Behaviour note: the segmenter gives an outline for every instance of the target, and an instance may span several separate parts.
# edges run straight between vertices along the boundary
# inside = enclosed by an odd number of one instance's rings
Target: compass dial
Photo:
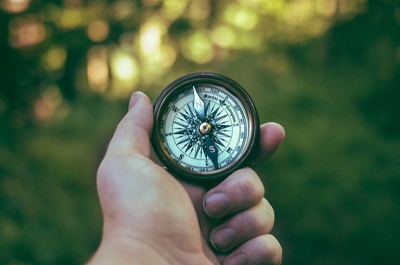
[[[205,130],[210,131],[209,135],[218,152],[218,157],[217,167],[222,168],[228,165],[238,157],[243,151],[248,137],[247,133],[249,129],[245,109],[238,99],[234,97],[222,88],[203,86],[198,86],[196,90],[205,103],[205,125],[199,118],[193,106],[193,91],[189,89],[177,95],[168,105],[163,112],[161,118],[165,125],[161,132],[162,145],[172,158],[179,164],[184,167],[197,172],[210,172],[215,171],[215,166],[207,154]]]
[[[186,177],[209,179],[225,176],[240,164],[249,154],[254,144],[258,130],[253,129],[258,120],[257,114],[251,113],[251,107],[245,97],[229,84],[222,82],[216,82],[203,77],[198,80],[190,80],[177,85],[171,84],[157,101],[155,105],[155,128],[153,134],[153,145],[157,154],[170,170],[181,173]],[[206,74],[210,73],[197,73],[197,75]]]

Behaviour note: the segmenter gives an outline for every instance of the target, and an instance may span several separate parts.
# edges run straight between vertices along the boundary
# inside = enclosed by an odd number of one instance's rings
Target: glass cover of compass
[[[244,166],[258,145],[259,135],[259,121],[257,112],[254,104],[247,92],[237,83],[228,77],[215,73],[201,72],[187,75],[178,79],[165,88],[154,104],[154,125],[152,141],[155,152],[165,166],[170,170],[180,176],[198,180],[211,180],[220,179],[227,176],[237,169]]]

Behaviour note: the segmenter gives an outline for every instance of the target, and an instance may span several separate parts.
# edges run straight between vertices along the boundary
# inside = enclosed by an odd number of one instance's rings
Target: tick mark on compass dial
[[[234,162],[243,154],[245,145],[248,140],[249,124],[245,108],[238,98],[230,93],[224,88],[216,86],[204,86],[200,85],[195,88],[189,87],[175,96],[164,110],[161,116],[161,139],[163,147],[173,160],[181,166],[196,172],[211,172],[227,166]],[[196,101],[194,93],[199,97]],[[204,108],[198,105],[204,103]]]

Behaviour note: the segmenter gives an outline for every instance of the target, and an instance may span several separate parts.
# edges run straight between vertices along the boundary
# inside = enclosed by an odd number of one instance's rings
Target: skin
[[[146,95],[140,92],[132,94],[129,106],[129,111],[119,124],[111,141],[105,156],[99,167],[97,177],[97,187],[103,214],[103,234],[99,248],[88,264],[183,264],[187,265],[196,264],[258,265],[267,264],[281,264],[282,256],[282,249],[276,238],[270,234],[274,221],[274,211],[264,196],[264,187],[260,179],[254,171],[248,167],[236,171],[214,187],[207,187],[198,183],[189,183],[173,175],[150,159],[151,147],[149,138],[153,127],[153,119],[152,104]],[[268,123],[261,126],[260,146],[252,161],[251,167],[266,160],[274,153],[282,142],[284,137],[284,130],[279,124]]]

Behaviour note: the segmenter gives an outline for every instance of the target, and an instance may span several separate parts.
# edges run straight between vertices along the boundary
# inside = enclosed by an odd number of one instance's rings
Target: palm
[[[196,213],[201,232],[202,236],[201,239],[202,243],[203,251],[206,256],[212,264],[220,264],[217,257],[218,253],[211,249],[209,241],[209,236],[210,232],[213,227],[213,219],[209,218],[205,213],[203,209],[203,201],[206,190],[204,187],[195,183],[194,184],[188,183],[180,179],[180,182],[187,192],[191,200]]]
[[[199,185],[188,183],[182,180],[178,181],[165,170],[149,160],[148,170],[143,173],[143,179],[146,179],[144,185],[148,186],[149,176],[158,176],[153,179],[154,183],[151,185],[156,192],[153,200],[149,201],[148,205],[142,204],[142,209],[147,209],[153,213],[143,215],[149,217],[147,223],[157,220],[163,220],[157,227],[162,231],[169,231],[168,235],[168,239],[174,238],[174,240],[166,244],[170,246],[174,245],[178,249],[183,249],[188,252],[202,252],[207,259],[214,265],[220,264],[216,255],[209,245],[208,237],[212,227],[212,219],[208,218],[203,209],[203,200],[206,190]],[[159,209],[154,209],[154,205],[159,205]],[[187,199],[188,194],[192,203]],[[174,196],[171,196],[172,189]],[[166,240],[162,238],[156,240]],[[137,182],[134,186],[138,186]],[[161,200],[164,203],[160,204]]]
[[[183,255],[189,258],[191,254],[201,255],[213,261],[213,264],[218,264],[216,257],[206,243],[201,234],[205,232],[200,230],[198,218],[204,218],[204,214],[197,216],[195,209],[201,208],[201,202],[205,192],[199,187],[180,183],[165,170],[146,157],[140,156],[125,157],[123,161],[119,160],[118,163],[105,159],[100,167],[98,174],[98,188],[104,215],[104,225],[110,227],[117,227],[131,238],[146,241],[150,246],[161,244],[164,248],[157,251],[169,253],[177,252],[175,256]],[[110,184],[109,172],[113,172],[119,178],[113,178]],[[148,237],[149,234],[156,234],[156,237]],[[140,171],[136,165],[140,165]],[[194,200],[193,206],[190,200]]]
[[[209,234],[213,226],[213,220],[206,215],[203,209],[203,198],[206,193],[206,189],[197,183],[189,183],[182,180],[177,181],[164,169],[155,164],[151,161],[148,162],[152,165],[149,167],[151,172],[154,171],[154,173],[147,172],[143,177],[148,179],[149,175],[157,176],[166,180],[161,182],[160,179],[154,179],[153,187],[157,189],[159,198],[154,197],[158,202],[164,201],[161,208],[156,210],[161,215],[155,220],[160,220],[165,219],[167,215],[164,211],[166,210],[170,216],[168,217],[173,222],[161,222],[166,225],[159,229],[163,231],[174,231],[181,237],[180,240],[175,240],[168,244],[180,244],[175,246],[180,249],[190,246],[193,248],[189,251],[201,251],[210,262],[215,265],[220,264],[216,253],[211,248],[209,242]],[[145,208],[150,209],[154,208],[155,203],[151,202]],[[171,189],[174,190],[175,196],[171,197]],[[192,205],[188,200],[184,198],[189,195]],[[162,175],[159,174],[161,169]],[[172,238],[176,239],[174,235]],[[151,214],[147,216],[153,216]],[[147,220],[150,222],[153,220]]]

